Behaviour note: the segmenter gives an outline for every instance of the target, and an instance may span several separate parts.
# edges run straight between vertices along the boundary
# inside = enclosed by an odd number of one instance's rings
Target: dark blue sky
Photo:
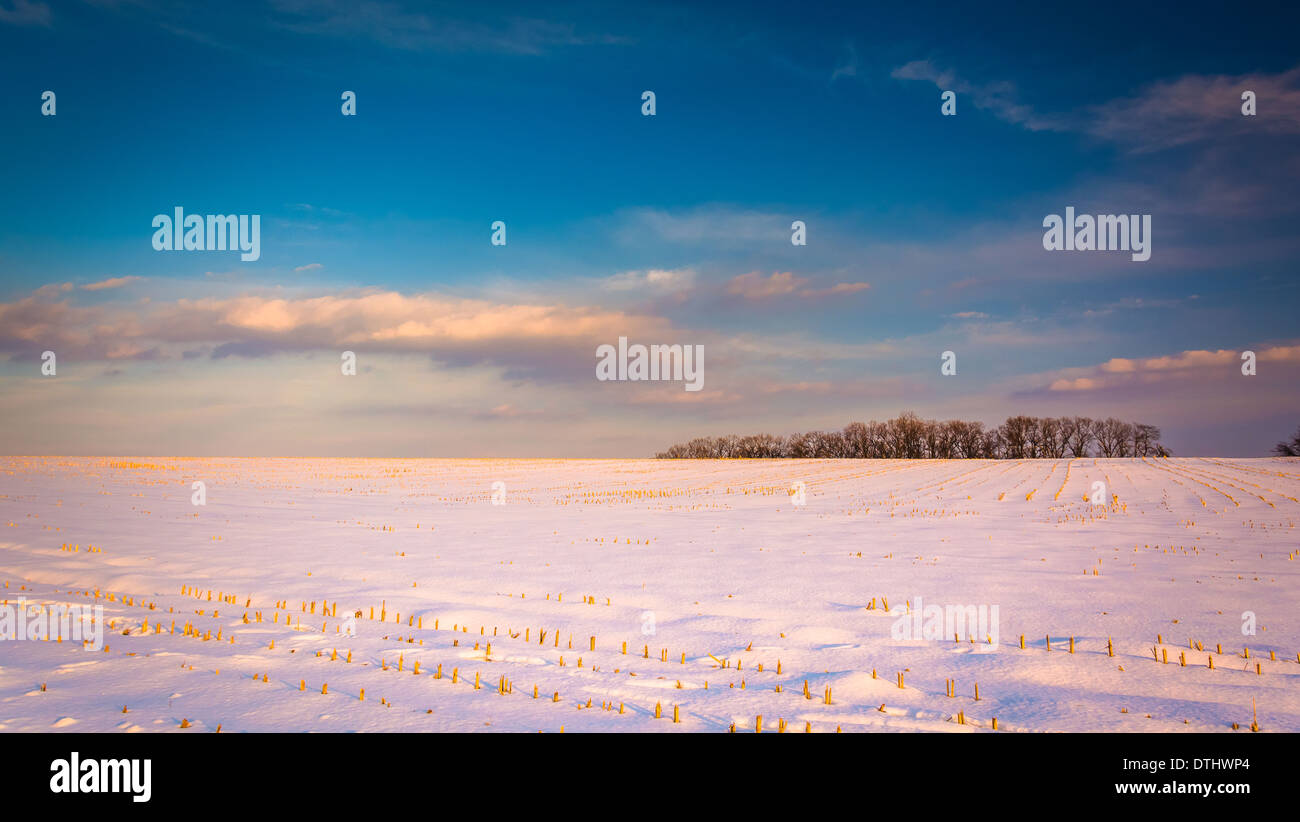
[[[832,426],[902,410],[996,421],[1010,412],[1117,414],[1161,424],[1176,453],[1261,454],[1300,420],[1295,386],[1300,87],[1295,11],[1280,6],[985,6],[592,5],[524,4],[31,2],[0,0],[0,149],[5,159],[0,214],[0,378],[18,387],[41,349],[63,350],[90,397],[167,383],[178,362],[268,375],[369,343],[375,384],[455,383],[436,412],[472,433],[455,441],[416,437],[427,398],[336,413],[399,415],[421,452],[640,455],[683,435]],[[620,325],[674,342],[707,344],[714,393],[688,404],[590,384],[591,348]],[[1071,204],[1086,213],[1151,213],[1153,258],[1044,252],[1041,221]],[[262,258],[154,252],[150,219],[179,205],[194,213],[261,214]],[[302,397],[232,407],[216,424],[227,452],[259,453],[285,438]],[[14,400],[3,412],[15,434],[58,445],[28,426],[48,399]],[[1251,383],[1235,374],[1237,351],[1274,351]],[[937,381],[937,353],[951,348],[961,359],[958,381]],[[337,451],[314,429],[286,447],[297,453]],[[195,432],[180,425],[164,448],[195,451]],[[177,406],[208,402],[198,373]],[[1257,91],[1259,116],[1239,115],[1243,88]],[[581,421],[598,437],[570,440],[554,433]],[[958,116],[939,115],[942,89],[957,91]],[[492,220],[508,223],[507,247],[487,243]],[[250,434],[248,417],[282,419],[284,427]],[[358,117],[340,116],[341,91],[358,93]],[[90,451],[111,429],[86,430],[76,451]],[[789,244],[794,219],[808,222],[808,246]],[[145,422],[121,422],[116,435],[134,444]],[[39,115],[43,90],[57,92],[57,116]],[[642,90],[657,94],[657,116],[640,116]],[[377,438],[358,453],[406,452]]]

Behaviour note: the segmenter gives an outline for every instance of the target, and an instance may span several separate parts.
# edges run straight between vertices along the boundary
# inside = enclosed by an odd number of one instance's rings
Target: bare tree
[[[1064,457],[1066,448],[1063,419],[1057,418],[1042,418],[1039,425],[1042,456],[1057,459]]]
[[[961,435],[965,423],[958,420],[948,420],[937,424],[938,432],[938,452],[936,456],[946,459],[961,458],[963,455],[961,443]]]
[[[1156,444],[1160,437],[1160,429],[1152,425],[1134,422],[1131,426],[1132,434],[1132,455],[1138,457],[1144,457],[1152,455]]]
[[[943,447],[940,441],[940,435],[939,424],[933,420],[924,420],[922,423],[922,446],[923,456],[929,458],[938,458]]]
[[[1119,421],[1113,418],[1094,420],[1091,427],[1093,436],[1099,449],[1099,456],[1106,457],[1114,457],[1118,455],[1118,444],[1116,440],[1119,433],[1118,427]]]
[[[767,434],[757,434],[742,438],[741,444],[742,456],[756,458],[772,458],[784,456],[783,442],[780,438]]]
[[[1133,440],[1133,426],[1129,423],[1121,421],[1114,421],[1117,423],[1114,437],[1117,447],[1116,457],[1131,457],[1133,454],[1131,449]]]
[[[1006,452],[1006,448],[999,428],[995,428],[984,431],[981,443],[982,456],[986,458],[993,459],[1005,458]]]
[[[1042,420],[1034,417],[1029,417],[1030,422],[1025,429],[1025,458],[1036,458],[1045,456],[1043,442]]]
[[[1092,430],[1102,457],[1124,457],[1132,455],[1133,425],[1112,417],[1104,420],[1093,421]]]
[[[1274,449],[1274,454],[1286,457],[1295,457],[1300,456],[1300,428],[1290,441],[1282,441],[1278,442]]]
[[[1025,416],[1015,416],[1007,419],[999,429],[1002,446],[1002,457],[1012,459],[1019,459],[1031,457],[1031,431],[1037,428],[1034,418]]]
[[[890,427],[891,456],[895,458],[915,459],[924,458],[924,424],[917,415],[912,412],[905,412],[887,423]]]
[[[847,455],[854,458],[865,458],[869,456],[871,449],[871,438],[870,431],[864,423],[858,422],[852,422],[843,429],[842,435]]]
[[[848,456],[843,437],[839,431],[817,431],[810,434],[813,440],[813,456],[817,458],[843,458]]]
[[[1086,417],[1072,417],[1067,419],[1066,445],[1071,456],[1076,457],[1086,457],[1089,453],[1089,447],[1094,440],[1093,427],[1093,420]]]
[[[951,420],[944,424],[949,427],[949,434],[952,444],[952,456],[956,458],[975,458],[981,455],[980,442],[982,438],[982,423],[957,420]]]
[[[791,458],[811,458],[814,454],[815,445],[812,438],[809,434],[795,433],[786,438],[784,450],[787,456]]]

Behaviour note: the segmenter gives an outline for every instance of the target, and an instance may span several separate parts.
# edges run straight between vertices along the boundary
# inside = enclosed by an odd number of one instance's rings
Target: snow
[[[991,461],[326,460],[0,457],[0,600],[100,605],[112,626],[98,652],[77,641],[0,641],[0,731],[497,731],[752,732],[760,714],[764,731],[885,731],[991,732],[1068,731],[1248,731],[1254,715],[1263,731],[1300,731],[1300,579],[1300,460],[1106,459]],[[906,641],[890,633],[910,604],[997,607],[998,623],[983,636]],[[192,505],[194,481],[205,483],[206,505]],[[345,615],[360,610],[353,637],[345,636]],[[1095,482],[1105,483],[1104,503],[1092,503]],[[804,505],[790,491],[797,482],[807,487]],[[497,482],[504,483],[504,504],[492,504]]]

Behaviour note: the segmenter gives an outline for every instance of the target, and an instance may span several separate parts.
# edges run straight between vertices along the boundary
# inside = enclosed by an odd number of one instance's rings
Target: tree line
[[[1167,457],[1171,454],[1159,441],[1160,429],[1156,426],[1110,418],[1013,416],[1000,425],[986,428],[983,422],[926,420],[909,411],[884,422],[852,422],[839,431],[813,431],[782,436],[768,434],[736,435],[697,438],[683,444],[677,444],[656,455],[658,459],[781,458],[950,459],[958,458],[1009,459],[1083,457]]]

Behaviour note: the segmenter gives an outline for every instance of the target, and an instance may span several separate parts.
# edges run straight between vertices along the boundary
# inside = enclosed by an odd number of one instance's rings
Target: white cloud
[[[602,281],[602,288],[613,291],[626,291],[649,290],[673,292],[679,292],[691,289],[694,285],[696,274],[690,267],[672,270],[656,269],[623,272],[610,276]]]
[[[143,277],[133,275],[106,279],[101,281],[82,285],[82,289],[90,291],[95,291],[119,288],[144,279]]]

